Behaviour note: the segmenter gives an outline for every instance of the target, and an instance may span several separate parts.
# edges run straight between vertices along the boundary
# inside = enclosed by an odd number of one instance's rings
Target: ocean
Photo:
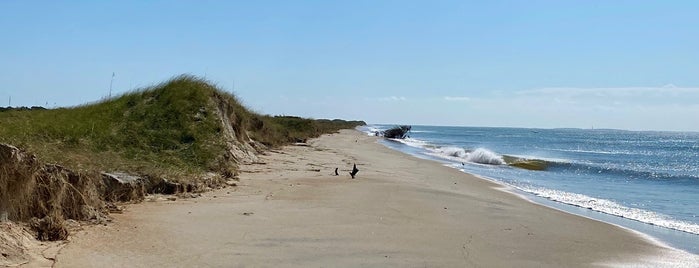
[[[534,202],[583,216],[611,223],[646,234],[670,246],[695,254],[699,254],[699,133],[634,131],[603,129],[540,129],[473,127],[413,126],[405,140],[389,139],[382,140],[384,146],[423,158],[441,162],[448,166],[504,184],[514,192]],[[369,125],[359,128],[369,135],[396,125]]]

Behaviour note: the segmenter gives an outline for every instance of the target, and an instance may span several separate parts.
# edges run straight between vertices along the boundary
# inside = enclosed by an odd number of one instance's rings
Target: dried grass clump
[[[48,215],[40,219],[38,218],[32,218],[29,223],[29,224],[37,233],[36,239],[43,241],[52,241],[63,240],[67,239],[68,235],[68,231],[64,223],[64,219],[54,211],[52,215]]]
[[[47,215],[55,215],[64,219],[87,220],[97,220],[100,216],[96,209],[102,207],[103,203],[100,197],[100,190],[103,186],[101,181],[96,174],[85,174],[72,171],[58,165],[47,164],[37,173],[35,187],[33,193],[33,203],[31,209],[33,213],[29,216],[41,218]]]
[[[31,193],[35,184],[34,178],[39,169],[39,165],[35,156],[27,153],[11,145],[5,144],[0,144],[0,220],[5,221],[12,219],[20,219],[25,215],[29,214],[29,208],[25,205],[31,202]]]
[[[86,220],[100,221],[104,216],[99,210],[103,205],[98,188],[102,188],[101,180],[91,174],[83,174],[74,172],[57,165],[40,165],[35,156],[13,146],[5,144],[0,144],[0,214],[4,220],[29,221],[31,226],[37,233],[37,238],[41,240],[58,240],[65,239],[68,233],[63,223],[65,219]]]

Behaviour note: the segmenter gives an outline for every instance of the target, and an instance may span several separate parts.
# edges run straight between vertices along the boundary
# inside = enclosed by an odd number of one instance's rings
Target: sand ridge
[[[113,224],[92,227],[71,237],[70,242],[57,256],[56,267],[193,267],[531,267],[584,267],[608,264],[622,265],[657,257],[668,251],[624,229],[527,202],[516,196],[496,189],[499,185],[432,162],[393,151],[377,143],[377,139],[351,129],[309,141],[308,146],[289,146],[261,157],[260,162],[243,166],[239,186],[206,193],[200,198],[132,204],[124,214],[116,215]],[[355,180],[348,173],[356,162],[359,172]],[[339,168],[340,176],[333,176],[335,168]]]

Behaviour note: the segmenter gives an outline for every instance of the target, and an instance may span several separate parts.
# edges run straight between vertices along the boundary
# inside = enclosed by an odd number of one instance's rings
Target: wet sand
[[[380,267],[581,267],[613,265],[666,264],[676,252],[653,243],[628,230],[531,203],[516,195],[499,190],[501,186],[431,161],[420,159],[391,150],[377,143],[377,139],[351,129],[310,141],[308,146],[289,146],[262,157],[263,163],[243,166],[238,186],[205,193],[199,198],[152,202],[130,205],[125,213],[114,215],[114,222],[105,226],[93,226],[75,234],[57,256],[56,267]],[[351,179],[348,173],[356,162],[359,171],[356,179]],[[333,176],[335,168],[340,168],[340,176]]]

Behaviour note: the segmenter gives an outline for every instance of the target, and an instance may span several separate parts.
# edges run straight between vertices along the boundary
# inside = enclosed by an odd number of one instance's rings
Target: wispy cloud
[[[367,100],[374,101],[388,102],[397,101],[406,101],[407,99],[406,97],[402,96],[389,96],[387,97],[371,98],[367,98]]]
[[[631,87],[609,88],[546,88],[520,91],[513,93],[515,98],[551,100],[560,103],[581,103],[627,105],[641,104],[646,105],[660,105],[675,104],[680,105],[695,104],[699,104],[699,88],[684,88],[670,84],[660,87]]]
[[[519,91],[515,94],[520,95],[553,95],[574,97],[579,96],[608,97],[618,97],[641,96],[658,95],[667,96],[669,95],[674,96],[682,94],[699,94],[699,88],[691,88],[677,87],[672,84],[669,84],[661,87],[622,87],[614,88],[610,87],[606,88],[576,88],[572,87],[568,88],[564,87],[558,88],[545,88],[529,90]]]
[[[446,96],[442,98],[446,101],[470,101],[471,99],[470,97],[458,96]]]
[[[584,127],[609,128],[659,130],[690,130],[699,131],[694,123],[699,112],[699,88],[691,88],[669,85],[656,87],[584,88],[543,88],[519,91],[493,91],[455,92],[429,96],[401,95],[366,97],[361,99],[363,109],[349,109],[352,113],[344,116],[378,122],[411,122],[427,124],[499,126],[544,127]],[[346,100],[330,97],[325,98],[315,97],[304,103],[290,112],[288,108],[278,110],[283,113],[332,117],[341,117]],[[283,104],[273,103],[262,107],[277,107]],[[292,96],[284,96],[293,99]]]

